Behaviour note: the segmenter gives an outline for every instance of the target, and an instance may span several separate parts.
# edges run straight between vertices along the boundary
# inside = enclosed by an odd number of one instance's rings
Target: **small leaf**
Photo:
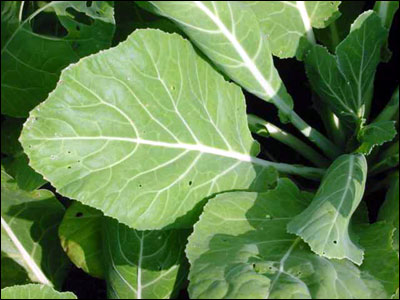
[[[49,286],[37,284],[27,284],[18,286],[8,287],[1,290],[1,299],[78,299],[73,293],[69,292],[59,292],[55,290]]]
[[[307,75],[313,88],[324,103],[330,107],[335,113],[340,118],[352,129],[357,128],[368,114],[373,94],[373,84],[377,65],[380,61],[380,51],[387,36],[387,30],[382,26],[381,21],[375,12],[371,11],[367,11],[360,15],[352,25],[349,35],[340,43],[336,49],[336,56],[329,53],[326,48],[317,45],[312,47],[305,60]]]
[[[377,122],[369,124],[361,129],[358,134],[358,139],[361,143],[360,147],[355,151],[369,156],[374,147],[383,145],[385,143],[393,140],[397,133],[395,125],[395,121],[380,121],[382,122]]]
[[[363,255],[363,250],[358,246],[350,229],[349,229],[351,217],[359,205],[363,195],[367,176],[367,163],[364,155],[344,155],[340,157],[331,165],[322,181],[317,193],[311,204],[300,214],[293,219],[288,225],[288,232],[300,236],[303,240],[309,244],[312,250],[319,255],[329,258],[341,259],[346,258],[359,265],[362,263]]]

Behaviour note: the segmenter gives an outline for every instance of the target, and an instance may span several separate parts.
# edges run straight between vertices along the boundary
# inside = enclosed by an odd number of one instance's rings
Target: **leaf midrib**
[[[45,285],[52,286],[51,282],[50,282],[37,264],[26,250],[15,234],[12,229],[8,224],[3,218],[3,216],[1,216],[1,226],[14,245],[17,250],[20,254],[27,267],[30,269],[35,276],[38,281],[39,282]]]

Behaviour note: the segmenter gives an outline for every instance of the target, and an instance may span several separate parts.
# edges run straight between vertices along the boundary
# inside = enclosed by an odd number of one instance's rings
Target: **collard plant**
[[[317,298],[399,299],[399,143],[398,139],[399,101],[398,79],[387,80],[389,74],[378,70],[396,64],[397,48],[391,49],[399,2],[311,1],[153,1],[146,2],[74,1],[33,2],[3,1],[2,5],[1,80],[2,87],[1,252],[1,297],[5,299],[72,299],[89,297],[139,299],[183,298],[238,299]],[[279,68],[284,65],[289,66],[290,73]],[[302,89],[293,89],[293,81]]]

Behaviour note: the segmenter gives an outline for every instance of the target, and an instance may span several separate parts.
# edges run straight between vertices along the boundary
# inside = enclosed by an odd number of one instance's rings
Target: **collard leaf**
[[[75,265],[91,275],[106,280],[108,285],[108,293],[111,298],[134,298],[157,299],[170,298],[177,293],[187,274],[187,263],[185,259],[183,250],[187,240],[188,230],[148,231],[144,232],[134,230],[111,219],[103,216],[101,212],[75,201],[67,210],[59,229],[59,233],[63,248]]]
[[[137,30],[124,42],[112,49],[83,59],[76,65],[65,70],[61,76],[61,82],[45,102],[32,111],[20,139],[32,167],[52,183],[61,194],[103,211],[106,216],[110,216],[129,226],[140,230],[159,229],[171,224],[180,218],[176,226],[185,226],[193,223],[193,214],[197,215],[203,199],[217,192],[235,189],[246,189],[259,190],[275,180],[275,173],[268,167],[273,166],[280,171],[294,170],[286,165],[269,163],[254,157],[258,152],[258,146],[253,140],[248,129],[244,98],[239,87],[227,82],[196,54],[189,42],[174,34],[168,34],[155,30]],[[313,176],[320,171],[311,168],[295,167],[297,171]]]
[[[316,144],[331,158],[335,158],[342,152],[339,148],[319,132],[311,127],[293,111],[293,102],[291,97],[287,92],[273,63],[272,54],[269,48],[268,42],[252,9],[237,1],[152,1],[143,3],[138,0],[138,4],[158,14],[166,17],[175,22],[183,31],[221,71],[251,93],[265,100],[271,102],[278,108],[281,121],[285,123],[290,122],[303,134]]]
[[[76,266],[92,276],[99,278],[105,278],[105,265],[103,251],[102,224],[104,220],[103,214],[99,211],[90,207],[84,205],[78,202],[74,202],[67,210],[61,223],[58,231],[62,247],[67,255]]]
[[[387,142],[392,141],[395,137],[397,133],[395,126],[395,121],[382,121],[380,122],[375,122],[368,125],[364,127],[359,131],[358,135],[358,139],[361,144],[357,151],[359,153],[369,155],[375,146],[380,146]]]
[[[334,53],[336,48],[343,39],[347,36],[350,31],[351,25],[357,17],[362,11],[365,5],[365,1],[341,1],[339,8],[339,12],[340,16],[337,18],[325,28],[319,29],[314,30],[317,39],[325,46],[329,49],[331,53]]]
[[[137,231],[129,228],[110,218],[106,218],[103,226],[105,234],[104,245],[104,250],[107,266],[107,282],[110,299],[159,299],[172,298],[176,295],[185,279],[187,274],[187,262],[184,254],[184,250],[189,232],[188,230]]]
[[[151,1],[146,4],[138,2],[138,4],[175,22],[214,63],[230,77],[250,92],[265,100],[275,103],[282,113],[289,114],[293,107],[292,99],[286,90],[273,63],[271,52],[254,12],[248,7],[239,2],[229,1],[219,1],[215,2],[205,1]]]
[[[9,287],[5,288],[1,290],[1,299],[78,299],[73,293],[69,292],[59,292],[55,290],[51,287],[45,285],[35,284],[28,284],[24,285]]]
[[[305,60],[307,75],[313,88],[320,97],[323,102],[327,105],[350,127],[355,128],[361,124],[363,118],[367,116],[373,94],[373,84],[377,65],[380,61],[380,51],[387,37],[387,30],[382,26],[381,21],[377,14],[372,11],[367,11],[359,16],[352,25],[350,33],[339,45],[336,49],[336,56],[329,53],[326,48],[317,45],[312,47]]]
[[[48,94],[55,86],[61,70],[72,62],[79,60],[79,58],[106,48],[110,46],[114,30],[113,7],[106,1],[95,1],[89,6],[86,1],[54,1],[46,4],[24,20],[20,18],[19,14],[21,2],[15,1],[6,1],[1,4],[2,14],[1,87],[1,95],[2,101],[1,112],[10,116],[21,117],[26,117],[31,109],[46,98]],[[30,23],[35,16],[44,11],[55,11],[59,20],[68,32],[67,36],[60,38],[43,35],[33,32]],[[84,24],[74,17],[71,11],[82,13],[92,20],[92,24]]]
[[[11,259],[25,270],[26,276],[33,282],[37,282],[48,285],[53,284],[57,287],[61,285],[69,265],[67,257],[64,254],[57,238],[57,227],[63,217],[64,211],[63,207],[49,190],[38,190],[31,192],[27,192],[19,189],[13,179],[2,170],[1,177],[1,245],[2,259],[7,258]],[[14,268],[13,264],[9,263],[2,267],[2,274],[8,274],[13,272],[3,268],[9,267]],[[19,282],[21,276],[17,276]]]
[[[385,201],[380,209],[378,218],[387,222],[388,223],[393,225],[396,229],[393,238],[393,245],[396,250],[399,251],[399,174],[397,171],[391,179],[390,186],[386,195]]]
[[[367,163],[364,155],[344,155],[340,157],[331,165],[322,181],[317,193],[311,204],[300,214],[294,218],[288,225],[288,232],[300,236],[303,240],[309,244],[312,250],[319,255],[329,258],[341,259],[346,258],[360,265],[363,259],[363,251],[359,246],[349,227],[351,218],[360,203],[364,192],[367,174]]]
[[[221,194],[209,201],[189,240],[186,252],[191,265],[189,292],[192,299],[208,298],[213,299],[306,299],[350,299],[369,299],[390,297],[393,292],[391,287],[396,284],[396,267],[390,267],[384,275],[370,265],[361,270],[348,260],[330,260],[313,253],[301,239],[288,233],[285,229],[288,222],[305,208],[310,200],[310,195],[299,191],[293,183],[283,178],[276,189],[263,193],[238,192]],[[379,252],[382,260],[388,255],[393,255],[393,250],[375,245],[371,257]],[[372,231],[364,248],[369,251]],[[387,232],[382,232],[385,238],[389,237]],[[368,251],[366,258],[370,258]]]
[[[243,3],[252,9],[260,23],[261,29],[266,36],[273,54],[281,58],[288,58],[296,56],[301,60],[310,44],[314,44],[315,40],[313,28],[325,28],[332,20],[340,15],[338,8],[341,1],[243,1]]]

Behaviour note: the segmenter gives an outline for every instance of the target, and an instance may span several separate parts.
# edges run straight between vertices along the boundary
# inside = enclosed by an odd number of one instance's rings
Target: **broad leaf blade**
[[[289,58],[295,56],[302,59],[310,44],[315,44],[315,38],[313,32],[313,28],[323,28],[327,26],[332,17],[338,16],[338,7],[341,1],[243,1],[243,3],[252,9],[260,23],[261,29],[266,36],[271,48],[272,53],[280,58]]]
[[[110,46],[114,30],[113,9],[107,1],[96,1],[89,7],[86,1],[54,1],[45,5],[24,20],[19,20],[19,6],[16,1],[7,1],[2,3],[2,20],[1,81],[1,95],[2,99],[1,112],[10,116],[21,117],[26,117],[31,109],[46,98],[49,92],[55,87],[62,69],[82,57]],[[50,11],[54,10],[63,26],[68,30],[68,36],[61,38],[42,35],[34,33],[29,23],[36,14],[46,9]],[[84,24],[78,21],[66,9],[70,9],[84,14],[92,19],[93,23],[89,25]]]
[[[233,1],[150,1],[146,8],[151,10],[174,21],[209,58],[226,74],[250,92],[267,101],[273,102],[280,109],[281,117],[286,119],[293,107],[292,99],[286,90],[273,63],[271,52],[267,41],[261,29],[258,21],[253,11],[242,3]]]
[[[137,231],[129,228],[107,217],[104,221],[104,250],[107,266],[107,276],[106,276],[110,298],[115,299],[162,299],[175,297],[179,291],[187,275],[187,263],[184,253],[184,248],[187,242],[188,230]]]
[[[198,214],[198,206],[204,198],[218,192],[233,189],[262,189],[271,181],[274,173],[267,168],[270,164],[252,157],[258,153],[258,146],[253,140],[248,129],[244,98],[239,87],[227,82],[196,54],[189,42],[174,34],[167,34],[157,30],[137,30],[125,41],[115,48],[81,60],[78,64],[64,71],[59,85],[44,103],[32,111],[26,123],[20,140],[30,159],[31,166],[51,182],[61,194],[99,209],[130,227],[142,230],[163,228],[183,216],[175,226],[186,226],[193,223],[193,216]]]
[[[78,202],[74,202],[67,210],[61,223],[58,232],[63,249],[74,264],[90,275],[99,278],[105,278],[105,264],[103,252],[102,224],[104,220],[103,214],[99,211],[84,205]]]
[[[368,125],[364,127],[359,131],[358,135],[358,139],[361,144],[357,151],[358,152],[366,155],[370,154],[374,147],[383,145],[384,143],[392,141],[396,137],[397,133],[394,121],[382,121],[380,122],[375,122]]]
[[[275,190],[264,193],[254,193],[238,192],[219,195],[209,201],[191,236],[186,251],[191,265],[189,290],[191,298],[256,299],[329,299],[333,298],[344,299],[369,299],[390,297],[393,292],[388,285],[396,285],[396,268],[390,268],[384,276],[367,266],[362,270],[347,260],[330,260],[313,253],[301,239],[286,232],[285,227],[292,218],[306,207],[310,199],[310,195],[300,192],[290,180],[282,179]],[[393,250],[385,249],[380,252],[383,258],[390,254],[392,263]],[[388,237],[387,231],[380,231],[384,236],[383,240]],[[370,248],[369,238],[365,247],[369,252]],[[371,256],[375,255],[378,247],[374,247]]]
[[[309,244],[312,250],[319,255],[329,258],[342,259],[346,257],[357,264],[361,264],[363,257],[363,251],[357,244],[349,229],[351,218],[363,197],[367,174],[367,163],[364,155],[343,155],[336,160],[329,168],[323,180],[315,197],[309,207],[291,221],[288,225],[288,232],[296,234]]]
[[[50,287],[45,285],[33,284],[29,284],[25,285],[8,287],[1,290],[1,299],[78,299],[73,293],[69,292],[59,292]]]
[[[352,25],[350,33],[339,45],[336,49],[336,56],[332,55],[324,48],[320,46],[314,46],[305,59],[307,75],[313,88],[324,102],[350,127],[355,128],[362,123],[362,119],[368,116],[368,112],[373,94],[373,83],[377,65],[380,61],[380,51],[387,36],[387,30],[382,26],[380,18],[372,11],[367,11],[359,16]]]
[[[380,209],[378,218],[388,223],[393,225],[396,229],[393,238],[393,247],[399,252],[399,174],[397,171],[390,180],[390,186],[387,192],[385,201]]]
[[[2,170],[1,179],[1,244],[2,258],[7,257],[13,260],[24,269],[27,275],[31,281],[49,285],[53,284],[57,287],[61,286],[63,280],[69,265],[67,257],[64,254],[57,238],[57,227],[63,217],[64,211],[63,207],[49,190],[38,190],[31,192],[27,192],[19,189],[13,179]],[[4,273],[9,273],[5,269]]]

